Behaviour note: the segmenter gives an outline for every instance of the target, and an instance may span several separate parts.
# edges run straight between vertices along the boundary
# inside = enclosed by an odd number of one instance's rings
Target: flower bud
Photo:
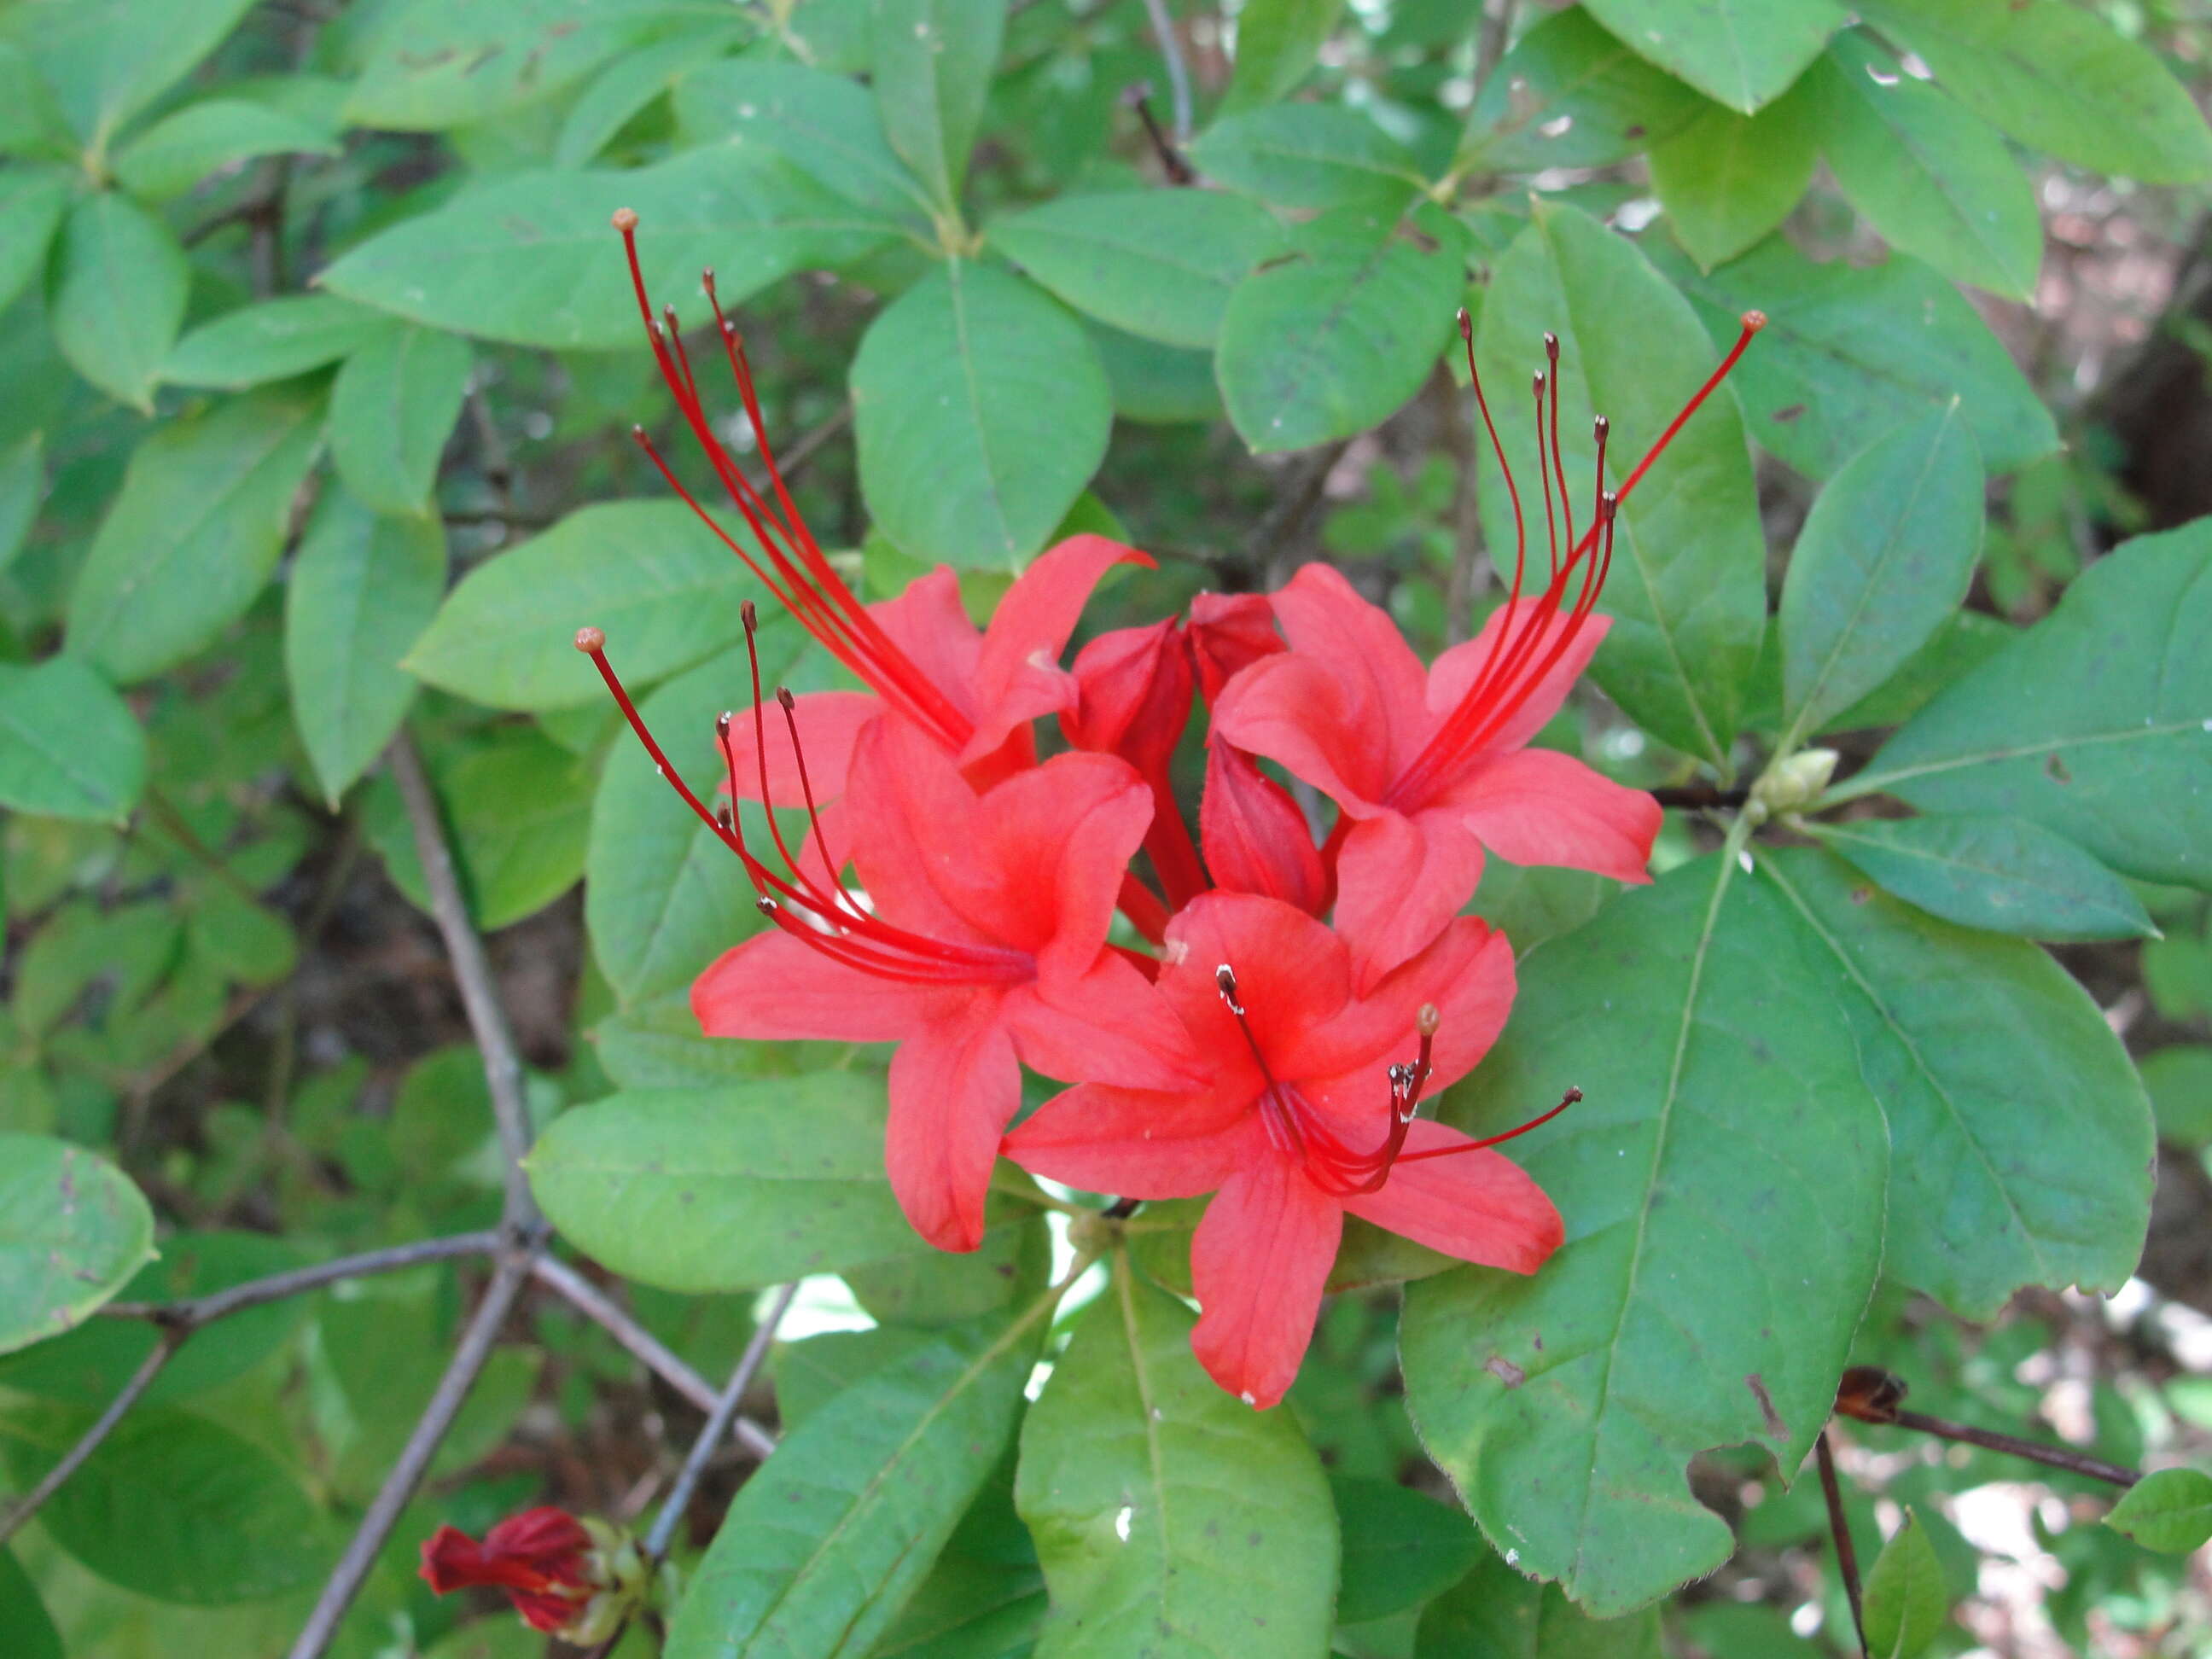
[[[526,1510],[494,1524],[480,1543],[450,1525],[441,1527],[422,1547],[421,1575],[437,1595],[475,1586],[501,1589],[529,1627],[581,1646],[605,1641],[643,1601],[650,1578],[641,1555],[628,1534],[595,1519],[580,1520],[556,1508],[546,1506]]]
[[[1071,671],[1080,691],[1078,707],[1060,717],[1063,733],[1076,748],[1120,756],[1149,781],[1164,777],[1189,717],[1194,678],[1188,651],[1176,623],[1170,619],[1152,625],[1109,631],[1089,642],[1078,655]]]
[[[1817,799],[1827,789],[1838,760],[1838,750],[1824,748],[1802,750],[1770,767],[1753,787],[1752,797],[1769,815],[1799,810]]]
[[[1255,594],[1209,594],[1199,593],[1191,602],[1188,635],[1200,693],[1210,707],[1229,678],[1250,663],[1287,648],[1275,629],[1273,609],[1266,596]]]

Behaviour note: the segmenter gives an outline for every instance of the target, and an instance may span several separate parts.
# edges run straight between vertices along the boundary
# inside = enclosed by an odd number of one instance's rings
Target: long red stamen
[[[1553,502],[1553,466],[1547,455],[1546,425],[1546,394],[1549,376],[1540,369],[1533,375],[1537,464],[1543,495],[1550,570],[1555,581],[1559,573],[1559,541]]]
[[[1547,376],[1550,385],[1550,441],[1565,540],[1571,549],[1576,541],[1571,500],[1565,479],[1563,454],[1559,433],[1560,389],[1559,378],[1559,342],[1557,334],[1547,331],[1543,337],[1547,362]]]
[[[1491,1147],[1527,1133],[1549,1121],[1583,1098],[1579,1088],[1570,1087],[1558,1105],[1536,1117],[1501,1133],[1458,1145],[1404,1154],[1399,1161],[1408,1163],[1456,1155]]]

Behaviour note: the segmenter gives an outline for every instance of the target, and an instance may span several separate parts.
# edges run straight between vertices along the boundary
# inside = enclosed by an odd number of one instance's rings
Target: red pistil
[[[973,723],[890,637],[830,565],[796,509],[767,438],[761,406],[737,325],[722,312],[711,270],[702,275],[729,365],[769,479],[773,502],[748,478],[716,435],[700,395],[672,306],[657,319],[645,284],[635,240],[637,215],[623,208],[612,218],[623,238],[635,295],[656,363],[707,461],[746,524],[755,545],[750,550],[721,526],[680,481],[641,427],[632,434],[673,490],[820,643],[868,686],[957,753],[973,734]]]
[[[1571,647],[1595,607],[1609,573],[1619,506],[1729,373],[1766,320],[1763,313],[1746,312],[1735,343],[1615,491],[1605,490],[1604,469],[1610,422],[1600,414],[1594,425],[1597,452],[1594,522],[1577,538],[1559,434],[1559,341],[1553,333],[1544,336],[1547,367],[1534,375],[1538,466],[1541,477],[1547,538],[1552,549],[1550,581],[1528,617],[1501,628],[1479,674],[1389,793],[1390,804],[1410,808],[1422,804],[1437,785],[1498,737]],[[1463,309],[1458,318],[1474,395],[1510,501],[1516,545],[1514,572],[1506,603],[1509,620],[1522,597],[1526,568],[1526,530],[1518,489],[1495,427],[1475,365],[1470,317]],[[1559,557],[1553,509],[1554,484],[1569,544],[1564,563]],[[1565,609],[1565,622],[1547,645],[1544,636]]]
[[[1217,991],[1238,1024],[1266,1085],[1258,1102],[1270,1143],[1280,1152],[1298,1157],[1315,1187],[1337,1198],[1364,1196],[1382,1190],[1395,1165],[1486,1148],[1534,1129],[1582,1098],[1579,1090],[1570,1090],[1559,1106],[1518,1127],[1485,1139],[1409,1154],[1402,1150],[1432,1069],[1433,1040],[1441,1020],[1435,1005],[1423,1005],[1415,1019],[1419,1046],[1415,1060],[1388,1068],[1391,1120],[1382,1142],[1366,1152],[1349,1146],[1295,1086],[1277,1080],[1239,1000],[1237,978],[1230,964],[1222,963],[1214,971]]]
[[[786,688],[776,689],[798,763],[813,842],[823,868],[822,881],[806,872],[802,856],[787,846],[772,809],[768,812],[771,836],[784,868],[780,872],[753,854],[732,810],[709,811],[668,760],[605,657],[604,632],[588,626],[576,635],[576,647],[591,658],[626,720],[665,781],[740,861],[757,895],[757,907],[778,928],[833,960],[876,977],[908,983],[974,984],[1017,982],[1032,975],[1036,964],[1026,953],[1007,948],[941,940],[894,927],[867,912],[840,884],[819,821],[799,743],[793,699]],[[742,611],[753,678],[757,746],[763,757],[763,796],[766,796],[764,727],[755,635],[758,621],[750,600]],[[734,786],[736,761],[729,734],[732,716],[726,712],[716,721],[717,741]]]

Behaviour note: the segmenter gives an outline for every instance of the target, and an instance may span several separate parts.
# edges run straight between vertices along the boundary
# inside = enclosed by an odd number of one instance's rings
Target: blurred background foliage
[[[2212,266],[2206,219],[2212,15],[2186,0],[1880,0],[1707,6],[1680,0],[1249,0],[1242,9],[1170,1],[1174,74],[1144,0],[12,0],[0,33],[0,775],[7,930],[0,1131],[97,1151],[128,1173],[159,1220],[161,1259],[115,1246],[131,1298],[196,1293],[326,1255],[495,1224],[501,1175],[483,1077],[434,933],[404,805],[380,758],[403,726],[423,756],[545,1120],[614,1090],[787,1073],[811,1057],[692,1036],[689,979],[754,922],[743,883],[649,783],[568,635],[598,622],[657,727],[696,739],[741,679],[735,613],[753,586],[672,500],[629,426],[681,447],[678,414],[642,343],[608,213],[635,207],[648,275],[696,325],[704,264],[738,311],[770,429],[820,541],[872,598],[947,560],[981,611],[1019,563],[1070,528],[1105,529],[1157,555],[1092,607],[1095,630],[1334,560],[1430,653],[1465,635],[1498,595],[1480,550],[1500,536],[1451,334],[1532,214],[1584,213],[1631,235],[1720,347],[1749,305],[1776,319],[1738,380],[1769,548],[1789,547],[1820,484],[1871,441],[1959,396],[1990,479],[1990,520],[1967,608],[1833,740],[1850,759],[2054,605],[2106,547],[2212,511]],[[264,1308],[202,1334],[78,1489],[0,1555],[0,1650],[106,1656],[277,1652],[435,1383],[474,1270],[444,1265]],[[2212,1446],[2212,924],[2201,892],[2130,884],[2158,935],[2058,949],[2142,1066],[2161,1135],[2149,1251],[2118,1298],[2028,1291],[1984,1325],[1885,1290],[1853,1354],[1910,1377],[1915,1406],[2142,1462]],[[538,1650],[520,1626],[431,1600],[411,1574],[414,1544],[442,1519],[475,1528],[535,1496],[622,1516],[653,1500],[698,1415],[555,1297],[526,1302],[339,1638],[343,1654],[507,1655]],[[2212,1577],[2103,1529],[2089,1482],[1862,1430],[1844,1460],[1865,1562],[1910,1509],[1958,1613],[1926,1651],[2190,1656],[2212,1648]],[[1665,1609],[1667,1650],[1719,1659],[1849,1648],[1818,1490],[1747,1452],[1699,1459],[1697,1492],[1738,1528],[1738,1558]],[[1347,1536],[1391,1534],[1392,1487],[1444,1491],[1410,1430],[1397,1371],[1395,1288],[1336,1298],[1290,1404],[1335,1478]],[[1344,1611],[1338,1650],[1358,1659],[1503,1651],[1499,1607],[1548,1653],[1629,1651],[1455,1544]],[[991,1300],[957,1271],[906,1261],[813,1297],[755,1408],[787,1418],[865,1367],[845,1326],[929,1327]],[[11,1486],[26,1486],[143,1358],[150,1333],[114,1323],[0,1360],[0,1441]],[[1729,780],[1778,738],[1782,667],[1747,661],[1737,733],[1713,750],[1588,692],[1547,735],[1642,787]],[[697,1371],[726,1371],[750,1329],[751,1298],[630,1286],[620,1294]],[[1019,1526],[978,1510],[960,1540],[1029,1625],[960,1647],[895,1632],[881,1653],[1019,1653],[1042,1596]],[[1480,906],[1528,945],[1595,912],[1602,883],[1498,868]],[[828,675],[772,623],[781,677],[804,690]],[[1674,817],[1662,863],[1712,844],[1698,820]],[[734,1455],[710,1480],[699,1540],[739,1474]],[[1632,339],[1639,317],[1575,320]]]

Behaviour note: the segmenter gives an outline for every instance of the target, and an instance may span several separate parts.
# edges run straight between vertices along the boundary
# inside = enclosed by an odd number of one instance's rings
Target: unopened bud
[[[1802,750],[1769,767],[1753,788],[1752,798],[1769,816],[1799,810],[1818,799],[1827,789],[1838,760],[1838,750],[1824,748]]]
[[[1880,1424],[1894,1423],[1908,1388],[1904,1380],[1880,1367],[1862,1365],[1846,1368],[1840,1379],[1833,1407],[1836,1413],[1861,1421]]]

